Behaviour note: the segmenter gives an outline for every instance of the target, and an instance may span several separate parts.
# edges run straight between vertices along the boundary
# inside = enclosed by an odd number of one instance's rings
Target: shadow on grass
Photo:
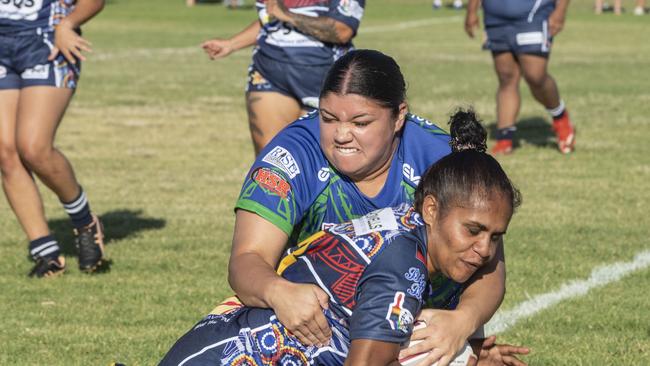
[[[531,117],[529,118],[521,119],[516,122],[517,130],[514,143],[516,147],[520,146],[520,142],[524,141],[529,144],[540,147],[555,149],[556,145],[554,141],[555,137],[548,121],[541,117]],[[487,127],[490,138],[490,140],[496,140],[496,122],[491,122]]]
[[[99,216],[104,228],[104,244],[111,244],[134,235],[141,231],[160,229],[166,225],[165,219],[156,218],[142,217],[142,210],[132,210],[124,209],[107,212]],[[77,252],[74,245],[74,238],[72,225],[68,219],[49,220],[49,225],[62,248],[62,254],[67,255],[76,255]]]

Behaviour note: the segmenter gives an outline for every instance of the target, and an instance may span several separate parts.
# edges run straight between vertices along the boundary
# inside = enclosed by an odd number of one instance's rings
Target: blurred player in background
[[[201,45],[212,59],[222,58],[237,50],[256,44],[253,54],[253,60],[248,72],[248,82],[246,90],[246,99],[250,130],[256,154],[284,127],[309,110],[317,107],[320,88],[325,74],[334,61],[353,47],[351,41],[356,34],[364,12],[365,0],[265,0],[256,3],[259,18],[238,34],[228,39],[211,39]]]
[[[100,264],[103,257],[103,236],[101,224],[91,210],[85,193],[76,179],[71,164],[60,151],[53,146],[57,129],[77,86],[81,64],[85,59],[83,52],[91,52],[90,43],[80,36],[80,26],[103,9],[104,0],[50,0],[34,1],[0,1],[0,167],[3,189],[10,204],[29,240],[29,255],[36,262],[29,276],[43,277],[64,273],[65,263],[60,247],[48,228],[42,201],[32,174],[36,175],[44,184],[56,194],[70,217],[75,230],[80,269],[92,273]]]
[[[645,15],[645,0],[636,0],[636,4],[633,13],[635,15]],[[608,8],[611,10],[617,15],[622,15],[622,0],[614,0],[614,4],[613,8]],[[596,0],[594,9],[596,14],[601,14],[606,6],[603,0]]]
[[[453,0],[453,2],[449,6],[456,10],[461,10],[463,7],[463,1],[461,0]],[[434,10],[436,9],[440,9],[443,5],[443,1],[441,0],[433,0],[432,6]]]
[[[551,49],[552,38],[563,29],[569,0],[483,0],[484,21],[487,38],[484,48],[491,50],[499,85],[497,93],[497,123],[496,144],[490,151],[494,154],[507,154],[512,152],[516,129],[515,125],[520,106],[519,81],[523,76],[536,100],[544,106],[553,119],[552,127],[555,134],[560,152],[566,154],[574,151],[575,137],[575,130],[570,120],[564,102],[560,97],[556,81],[546,72]],[[474,37],[474,32],[479,26],[478,9],[482,0],[469,0],[465,24],[465,30],[470,37]]]

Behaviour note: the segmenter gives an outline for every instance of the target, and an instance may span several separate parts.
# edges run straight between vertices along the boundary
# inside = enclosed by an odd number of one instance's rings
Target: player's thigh
[[[19,94],[19,89],[0,89],[0,166],[4,167],[6,162],[15,157],[16,153],[16,122]]]
[[[45,149],[50,149],[53,145],[55,134],[67,107],[74,93],[74,89],[49,86],[34,86],[21,89],[17,117],[17,142],[19,150],[32,154],[37,153]]]
[[[517,59],[513,53],[506,51],[501,52],[493,52],[494,67],[500,84],[509,84],[518,82],[521,74],[520,66]]]
[[[247,92],[246,97],[247,106],[249,113],[249,118],[252,124],[263,130],[276,130],[278,131],[288,124],[292,122],[302,115],[303,110],[299,102],[294,98],[278,92]]]
[[[521,67],[522,72],[524,77],[528,83],[535,85],[539,85],[546,79],[547,75],[547,71],[548,59],[546,55],[530,54],[522,54],[518,56]]]

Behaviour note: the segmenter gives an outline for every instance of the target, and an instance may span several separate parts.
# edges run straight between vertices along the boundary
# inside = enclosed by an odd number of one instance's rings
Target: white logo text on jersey
[[[415,170],[409,164],[405,163],[403,165],[403,174],[406,178],[417,186],[419,183],[421,178],[418,174],[417,176]]]
[[[284,148],[280,146],[276,146],[276,147],[266,154],[262,160],[263,161],[279,168],[289,175],[288,176],[292,179],[295,178],[300,172],[299,166],[289,151]]]

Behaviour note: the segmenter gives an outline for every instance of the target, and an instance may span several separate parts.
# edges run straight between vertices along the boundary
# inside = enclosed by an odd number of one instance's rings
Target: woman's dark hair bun
[[[450,117],[449,121],[451,137],[450,142],[452,152],[458,152],[466,150],[475,150],[479,152],[484,152],[488,149],[486,144],[487,136],[487,132],[473,109],[470,107],[468,108],[458,108]]]

